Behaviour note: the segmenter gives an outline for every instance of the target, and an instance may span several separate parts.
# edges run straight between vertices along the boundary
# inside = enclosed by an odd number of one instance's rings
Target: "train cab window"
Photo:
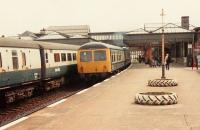
[[[72,58],[71,53],[67,53],[67,55],[68,61],[72,61]]]
[[[66,61],[66,54],[65,53],[61,53],[61,59],[62,61]]]
[[[101,51],[103,50],[99,51],[94,51],[94,61],[105,61],[106,59],[106,51]]]
[[[73,59],[75,62],[76,58],[76,53],[73,53]]]
[[[0,55],[0,68],[2,68],[2,61],[1,52]]]
[[[17,51],[16,50],[12,50],[12,59],[13,65],[13,69],[18,69],[19,68],[18,59]]]
[[[92,52],[90,51],[82,51],[84,52],[80,52],[80,61],[83,62],[88,62],[92,61]]]
[[[26,56],[24,52],[22,52],[22,66],[26,66]]]
[[[60,62],[60,54],[58,53],[54,53],[54,61],[56,62]]]
[[[45,53],[45,58],[47,64],[48,62],[48,53]]]

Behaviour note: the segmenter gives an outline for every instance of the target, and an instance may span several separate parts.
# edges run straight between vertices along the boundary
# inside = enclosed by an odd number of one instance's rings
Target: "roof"
[[[77,50],[80,46],[75,45],[71,45],[58,43],[40,42],[41,41],[31,41],[18,39],[4,38],[0,38],[0,46],[3,47],[12,47],[27,48],[34,48],[39,49],[41,47],[45,49],[58,49],[62,50],[64,49],[73,50]]]
[[[51,26],[45,29],[45,31],[56,32],[71,36],[76,35],[82,35],[87,36],[90,31],[90,29],[88,25],[75,25],[71,26]]]
[[[88,42],[90,43],[86,43],[79,48],[79,50],[82,49],[99,49],[108,48],[122,50],[124,49],[122,48],[121,47],[108,44],[100,42]]]
[[[24,33],[20,34],[19,33],[19,37],[28,37],[37,38],[37,37],[34,33],[29,31],[25,31]]]
[[[25,40],[18,39],[8,38],[0,38],[0,47],[12,47],[27,48],[39,48],[39,46],[36,42]]]
[[[53,33],[50,33],[46,35],[44,35],[39,38],[37,38],[37,40],[41,40],[54,39],[66,39],[66,37],[61,35],[62,34],[60,34],[56,32],[51,32]]]
[[[130,31],[126,34],[142,34],[157,33],[162,33],[162,24],[152,24],[154,25],[147,26],[143,28],[138,29],[131,31]],[[164,33],[179,33],[192,32],[192,30],[189,30],[185,29],[182,27],[176,24],[172,23],[168,23],[163,26],[164,28]]]
[[[41,48],[48,49],[54,49],[65,50],[63,49],[72,50],[79,50],[77,49],[81,46],[74,45],[64,44],[58,43],[44,42],[39,42],[39,44],[43,47]]]

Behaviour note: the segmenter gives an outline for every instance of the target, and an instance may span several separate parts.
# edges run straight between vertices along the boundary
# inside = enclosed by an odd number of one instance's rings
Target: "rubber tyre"
[[[146,93],[137,93],[135,97],[135,102],[136,104],[149,105],[166,105],[177,104],[178,102],[178,98],[176,94],[177,93],[169,92],[171,93],[165,92],[148,92]]]
[[[178,85],[178,84],[175,80],[171,79],[156,79],[152,80],[149,80],[148,82],[148,86],[153,87],[173,87]]]

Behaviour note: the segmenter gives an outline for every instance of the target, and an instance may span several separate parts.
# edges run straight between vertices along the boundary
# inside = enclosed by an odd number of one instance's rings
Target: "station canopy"
[[[185,29],[182,27],[176,24],[172,23],[167,23],[166,25],[165,23],[162,28],[162,25],[163,24],[151,24],[150,26],[146,25],[145,24],[144,28],[141,28],[127,32],[124,37],[124,41],[128,46],[143,45],[147,43],[157,43],[157,44],[161,42],[161,39],[162,29],[164,26],[165,41],[166,43],[183,42],[192,42],[193,40],[194,35],[194,31],[193,29],[189,30]]]

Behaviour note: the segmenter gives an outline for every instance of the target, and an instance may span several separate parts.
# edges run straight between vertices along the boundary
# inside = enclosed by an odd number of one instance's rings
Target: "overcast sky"
[[[127,31],[136,29],[144,26],[144,23],[157,23],[161,22],[161,9],[163,8],[166,14],[165,18],[165,22],[180,23],[181,21],[181,16],[190,16],[190,24],[197,26],[200,26],[200,12],[199,10],[200,0],[0,0],[0,35],[15,35],[23,32],[27,30],[35,32],[39,32],[40,29],[45,28],[49,26],[57,26],[80,25],[89,25],[92,32],[107,31]]]

